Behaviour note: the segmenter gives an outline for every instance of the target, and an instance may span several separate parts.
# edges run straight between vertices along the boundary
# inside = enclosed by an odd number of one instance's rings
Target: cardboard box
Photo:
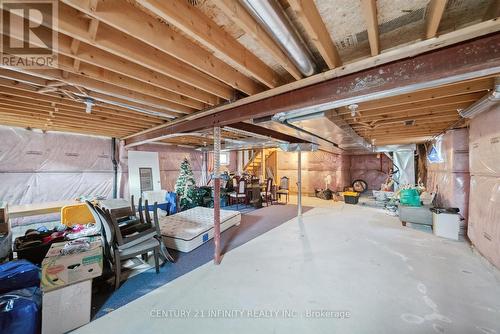
[[[10,225],[8,213],[8,206],[6,202],[4,202],[0,201],[0,234],[7,234],[10,230]]]
[[[43,292],[42,307],[42,334],[59,334],[66,333],[86,324],[90,322],[91,306],[92,279],[90,279],[47,292]]]
[[[102,238],[99,236],[92,236],[90,237],[84,237],[80,238],[70,241],[66,241],[57,243],[53,243],[45,256],[45,258],[65,255],[65,249],[67,250],[71,245],[79,242],[83,240],[83,241],[88,242],[89,246],[88,250],[91,250],[102,247]]]
[[[84,240],[88,241],[90,246],[85,251],[74,253],[65,253],[75,241],[56,243],[52,244],[46,256],[42,262],[42,266],[41,287],[43,291],[50,291],[67,285],[97,277],[102,274],[103,262],[103,256],[100,236],[76,239],[79,241]]]

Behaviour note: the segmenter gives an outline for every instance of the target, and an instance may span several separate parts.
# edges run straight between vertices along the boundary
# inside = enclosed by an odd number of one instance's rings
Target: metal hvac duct
[[[494,105],[500,101],[500,77],[495,77],[495,85],[494,90],[477,101],[467,108],[459,111],[460,116],[464,118],[473,118],[483,111],[487,110]]]
[[[315,65],[307,49],[302,42],[300,38],[290,23],[283,10],[276,0],[239,0],[254,18],[261,24],[286,53],[304,76],[312,76],[315,72]]]

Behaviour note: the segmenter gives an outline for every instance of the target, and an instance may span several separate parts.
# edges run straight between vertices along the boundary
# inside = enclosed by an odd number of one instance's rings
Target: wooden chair
[[[145,213],[145,220],[151,225],[155,228],[157,233],[155,237],[158,241],[160,245],[160,255],[164,261],[162,265],[166,263],[167,261],[174,262],[174,258],[170,254],[167,249],[162,237],[159,224],[158,211],[158,205],[156,201],[153,206],[153,220],[151,220],[150,213],[148,209],[142,211]],[[148,200],[145,200],[145,208],[148,208]]]
[[[232,179],[232,186],[234,191],[236,191],[236,190],[238,186],[239,178],[236,176],[235,175]]]
[[[273,188],[272,181],[273,181],[272,178],[268,178],[266,181],[265,191],[260,193],[262,194],[261,195],[265,202],[266,202],[266,206],[269,206],[269,202],[271,202],[272,205],[273,197],[273,191],[272,186]]]
[[[245,179],[241,178],[238,182],[238,185],[235,191],[229,194],[230,198],[234,205],[234,201],[236,201],[237,209],[239,204],[240,200],[244,203],[248,202],[247,201],[247,194],[246,187],[247,189],[247,184]]]
[[[108,253],[115,276],[115,290],[119,288],[121,277],[121,262],[152,251],[154,255],[156,272],[159,273],[159,259],[160,245],[158,241],[155,237],[157,233],[154,227],[145,231],[126,237],[122,235],[116,219],[112,216],[108,210],[104,211],[99,206],[93,206],[94,211],[102,224],[102,233],[106,249],[104,254]]]
[[[288,203],[289,199],[289,178],[285,176],[280,179],[280,184],[278,189],[276,192],[277,197],[281,200],[281,195],[285,195],[286,197],[286,203]]]

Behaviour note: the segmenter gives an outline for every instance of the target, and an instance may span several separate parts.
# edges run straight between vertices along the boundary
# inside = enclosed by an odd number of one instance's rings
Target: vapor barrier
[[[429,191],[436,192],[435,204],[439,206],[450,207],[458,207],[462,216],[467,220],[468,215],[469,199],[470,178],[469,169],[469,132],[467,128],[448,131],[435,141],[434,146],[436,154],[440,157],[433,162],[428,161],[427,170],[427,187]]]
[[[481,113],[470,121],[470,170],[471,174],[470,189],[470,203],[468,236],[478,251],[491,261],[495,265],[500,269],[500,125],[500,108],[496,106],[488,111]]]
[[[82,196],[97,196],[110,197],[112,192],[113,166],[111,160],[111,139],[107,138],[60,133],[45,133],[17,128],[0,126],[0,183],[0,201],[6,201],[11,206],[15,205],[67,200]],[[16,225],[24,222],[53,220],[57,215],[13,219],[11,224]]]

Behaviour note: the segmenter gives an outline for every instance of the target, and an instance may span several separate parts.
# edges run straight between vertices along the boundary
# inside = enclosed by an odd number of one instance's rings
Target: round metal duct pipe
[[[307,49],[303,44],[293,28],[280,5],[274,0],[239,0],[254,18],[260,23],[271,36],[280,46],[290,58],[304,76],[312,76],[315,72],[315,65]]]

